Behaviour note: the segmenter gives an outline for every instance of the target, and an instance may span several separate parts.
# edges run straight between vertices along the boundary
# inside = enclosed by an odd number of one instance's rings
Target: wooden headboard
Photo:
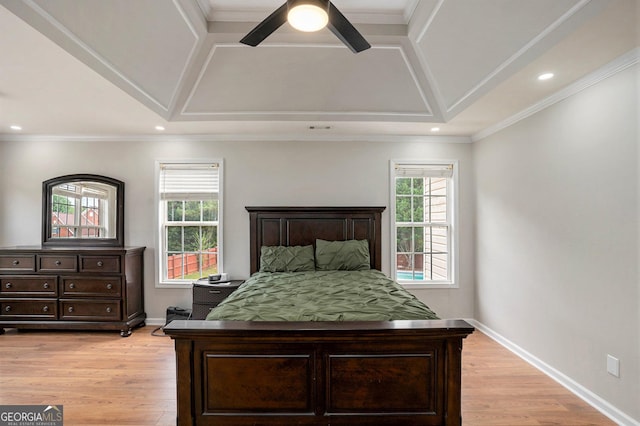
[[[250,215],[250,263],[251,274],[258,272],[260,265],[260,250],[262,246],[278,246],[315,245],[315,239],[321,239],[331,241],[340,241],[353,239],[369,241],[371,268],[381,270],[381,215],[386,207],[245,207]]]

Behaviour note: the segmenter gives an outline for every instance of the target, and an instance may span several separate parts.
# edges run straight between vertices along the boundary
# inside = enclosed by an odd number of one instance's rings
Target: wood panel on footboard
[[[175,341],[177,364],[177,399],[178,425],[441,425],[461,425],[461,352],[463,339],[474,331],[473,327],[463,320],[420,320],[416,321],[349,322],[254,322],[232,321],[172,321],[163,331]]]

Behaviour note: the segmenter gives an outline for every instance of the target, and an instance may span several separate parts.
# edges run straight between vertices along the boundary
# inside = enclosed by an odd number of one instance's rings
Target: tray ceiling
[[[633,33],[637,25],[636,0],[495,0],[481,1],[437,0],[338,0],[332,1],[372,44],[372,48],[354,55],[327,30],[307,35],[283,26],[256,48],[246,47],[237,41],[284,0],[0,0],[0,22],[18,28],[16,16],[59,47],[89,70],[102,76],[117,90],[125,92],[130,100],[119,100],[146,124],[156,117],[179,133],[211,133],[272,127],[273,123],[282,123],[284,131],[302,123],[344,123],[344,129],[380,128],[383,122],[395,133],[421,134],[438,122],[451,134],[470,135],[512,114],[633,48],[638,42]],[[533,85],[536,73],[544,71],[550,66],[560,73],[560,79],[545,89]],[[111,125],[110,130],[95,128],[95,132],[127,133],[150,132],[134,125],[118,127]],[[22,93],[12,93],[11,81],[0,87],[0,98],[19,99]],[[77,130],[38,129],[36,133],[92,132],[78,123]],[[496,97],[510,84],[519,89],[517,102],[508,92]],[[606,40],[603,45],[588,44],[591,33]],[[583,54],[592,59],[582,67],[574,65]],[[44,73],[60,72],[54,67],[39,70]],[[11,120],[27,123],[27,118],[10,116]],[[98,109],[102,108],[100,97],[91,104]],[[16,113],[28,104],[16,102]],[[556,55],[557,63],[549,62],[549,55]],[[139,105],[143,105],[151,115],[140,111]],[[23,39],[16,36],[13,47]],[[482,110],[474,116],[469,111]],[[527,81],[513,82],[516,77]]]

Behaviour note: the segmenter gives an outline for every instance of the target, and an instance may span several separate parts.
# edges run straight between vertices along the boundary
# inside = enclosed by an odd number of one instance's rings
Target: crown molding
[[[482,92],[484,88],[488,87],[489,83],[496,78],[509,67],[517,66],[517,62],[526,56],[526,54],[533,50],[562,25],[575,15],[591,2],[591,0],[581,0],[548,26],[541,32],[488,74],[480,81],[459,98],[446,107],[446,112],[451,115],[458,108],[472,99],[472,96]]]
[[[162,141],[179,142],[300,142],[395,142],[428,143],[467,144],[472,142],[468,136],[399,135],[371,134],[314,134],[292,133],[290,134],[171,134],[155,135],[151,134],[131,135],[18,135],[0,134],[0,143],[5,142],[79,142],[98,143],[121,142],[158,142]]]
[[[599,69],[587,75],[561,90],[521,111],[505,119],[472,135],[471,138],[472,142],[476,142],[507,128],[533,115],[598,83],[628,68],[638,64],[640,57],[640,48],[635,48],[615,59]]]

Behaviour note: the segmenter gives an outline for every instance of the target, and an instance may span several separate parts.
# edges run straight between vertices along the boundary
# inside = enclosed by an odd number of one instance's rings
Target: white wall
[[[0,141],[0,246],[40,244],[41,238],[41,181],[57,176],[74,173],[90,173],[110,176],[125,181],[125,244],[145,246],[145,307],[149,318],[164,320],[166,306],[175,305],[187,307],[191,305],[191,294],[188,290],[155,288],[156,274],[154,179],[154,167],[156,159],[224,158],[224,268],[233,278],[246,278],[249,273],[249,221],[245,206],[276,205],[355,205],[388,206],[383,215],[383,272],[390,273],[389,164],[390,159],[459,159],[460,177],[460,289],[416,290],[415,294],[443,317],[473,317],[473,219],[471,145],[467,143],[413,142],[309,142],[232,142],[206,141],[177,137],[167,140],[89,142],[69,141]],[[432,138],[433,141],[446,141],[448,138]]]
[[[502,131],[474,144],[476,212],[476,319],[493,330],[635,419],[640,419],[640,283],[638,268],[639,242],[638,64],[613,76]],[[622,377],[616,378],[606,373],[606,354],[620,358]]]
[[[458,159],[460,167],[460,289],[414,291],[443,317],[473,317],[639,420],[637,398],[640,393],[640,281],[638,272],[640,231],[638,220],[640,198],[638,134],[639,75],[636,66],[503,131],[474,144],[393,141],[387,142],[220,142],[177,137],[170,140],[88,142],[40,140],[0,141],[0,246],[40,244],[41,223],[41,182],[52,177],[72,173],[96,173],[114,177],[126,182],[126,245],[145,245],[145,304],[149,318],[163,320],[168,305],[190,306],[191,296],[188,290],[155,289],[154,163],[158,159],[225,158],[225,270],[234,277],[245,278],[249,273],[247,205],[389,205],[389,159]],[[390,272],[389,210],[383,216],[383,271]],[[612,354],[621,360],[621,379],[605,374],[605,354]]]

